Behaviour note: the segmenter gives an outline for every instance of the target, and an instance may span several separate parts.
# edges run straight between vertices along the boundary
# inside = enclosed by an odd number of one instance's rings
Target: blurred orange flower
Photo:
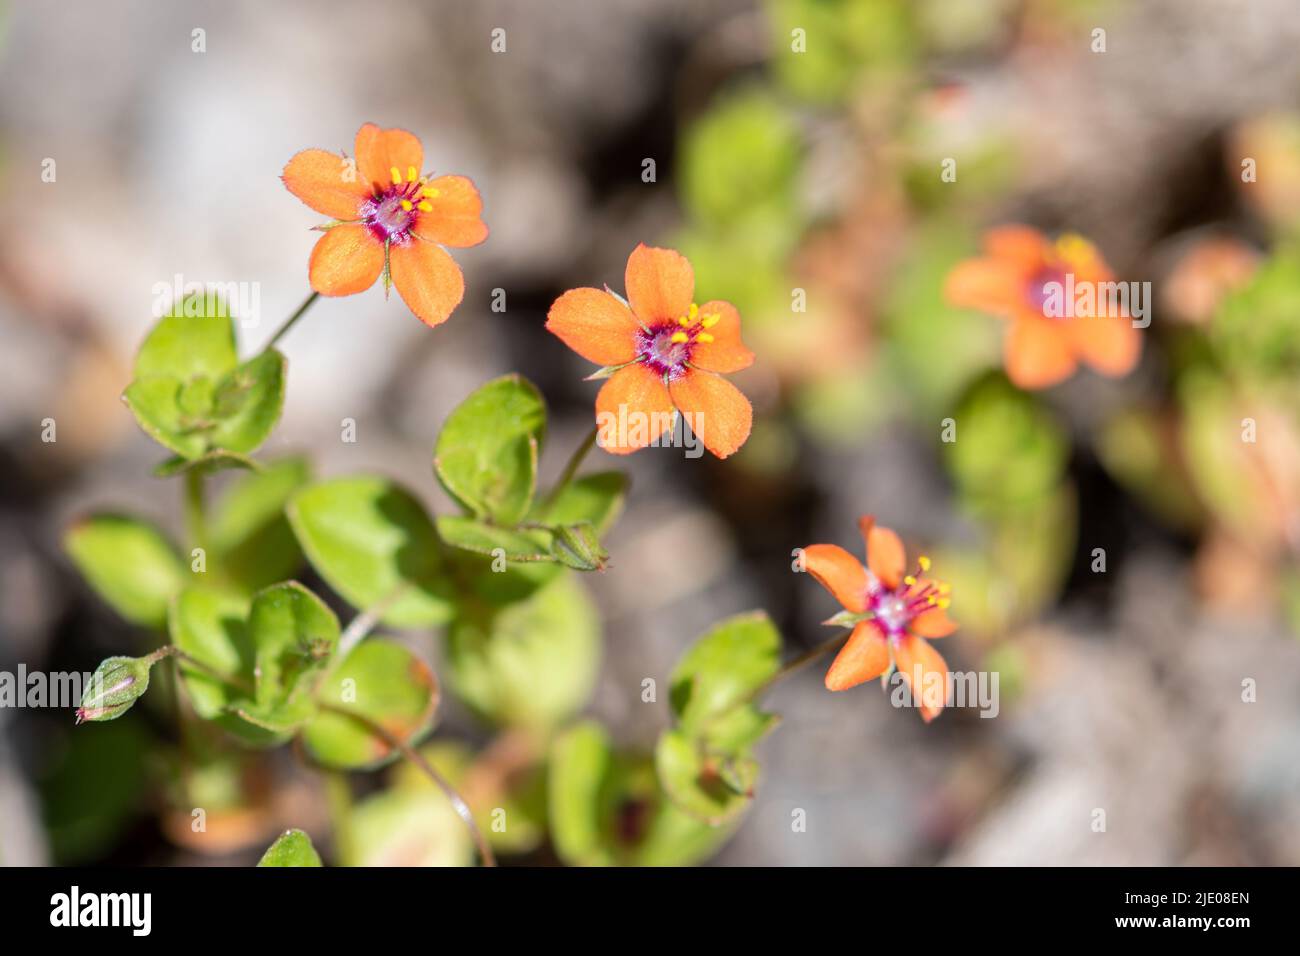
[[[334,218],[312,251],[309,266],[310,287],[326,296],[342,296],[363,292],[382,276],[386,293],[392,284],[418,319],[433,327],[446,320],[464,296],[462,271],[442,246],[465,247],[480,244],[489,232],[481,217],[482,201],[471,179],[453,174],[432,179],[421,173],[424,153],[419,139],[404,129],[383,129],[368,123],[356,133],[354,161],[318,148],[298,152],[286,165],[281,177],[288,189],[313,210]]]
[[[905,574],[906,558],[903,544],[894,531],[875,525],[873,516],[864,516],[859,523],[866,544],[867,568],[846,550],[834,544],[816,544],[802,549],[802,566],[857,620],[850,636],[825,675],[825,686],[832,691],[842,691],[887,673],[892,663],[908,682],[927,724],[942,711],[946,697],[948,669],[941,655],[926,641],[951,635],[958,627],[947,615],[949,586],[926,576],[932,562],[922,555],[915,574]],[[935,693],[936,686],[943,686],[943,693]]]
[[[739,312],[729,303],[717,300],[694,304],[694,272],[688,260],[676,251],[640,245],[631,253],[625,270],[627,301],[608,289],[582,288],[567,291],[555,301],[548,314],[547,327],[575,352],[605,367],[592,378],[609,376],[595,402],[600,447],[615,454],[626,454],[657,442],[674,424],[674,412],[681,412],[704,447],[721,459],[736,452],[748,438],[752,424],[752,405],[736,387],[716,373],[737,372],[753,364],[754,356],[741,340]]]
[[[1009,379],[1019,387],[1033,389],[1048,387],[1071,377],[1080,361],[1105,375],[1119,377],[1134,369],[1140,355],[1142,341],[1126,310],[1107,315],[1099,305],[1095,315],[1055,314],[1047,307],[1055,289],[1089,289],[1096,303],[1102,303],[1101,284],[1114,282],[1111,272],[1095,247],[1082,237],[1067,233],[1053,242],[1038,231],[1027,226],[1011,225],[992,229],[984,235],[984,256],[959,262],[946,278],[945,297],[954,305],[1003,316],[1011,321],[1004,345],[1004,362]]]

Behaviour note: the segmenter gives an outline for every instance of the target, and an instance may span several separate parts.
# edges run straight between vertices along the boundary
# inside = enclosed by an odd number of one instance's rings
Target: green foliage
[[[908,65],[916,54],[918,45],[912,4],[890,0],[769,0],[768,7],[775,72],[784,85],[796,94],[818,103],[834,103],[847,97],[869,78],[876,82]],[[806,45],[798,53],[793,47],[796,30],[802,31]]]
[[[654,761],[663,790],[679,809],[704,823],[715,826],[737,819],[752,798],[760,769],[752,754],[753,745],[776,725],[778,718],[760,711],[752,701],[781,668],[781,635],[763,612],[750,612],[723,620],[700,638],[679,661],[670,678],[670,703],[677,727],[660,735]]]
[[[271,463],[237,479],[218,502],[209,526],[211,549],[226,579],[250,593],[293,575],[302,564],[303,557],[284,512],[289,497],[310,480],[310,463],[303,457],[289,457]]]
[[[117,514],[98,514],[77,522],[65,533],[64,547],[79,570],[96,592],[126,620],[139,625],[155,628],[164,627],[169,602],[190,577],[173,546],[157,528],[141,520]]]
[[[281,354],[271,349],[241,364],[236,355],[233,321],[221,300],[214,296],[193,296],[176,305],[170,314],[161,318],[148,335],[135,361],[134,378],[122,397],[144,431],[182,459],[194,461],[216,450],[242,455],[252,452],[270,435],[282,412],[286,361]],[[207,459],[209,465],[226,466],[233,461],[228,455]],[[180,466],[169,462],[163,471],[173,474]]]
[[[677,866],[694,864],[710,856],[734,833],[734,824],[712,827],[680,811],[659,789],[652,760],[647,755],[615,751],[603,727],[589,720],[568,729],[552,742],[549,764],[548,795],[551,835],[557,853],[566,864],[582,866],[632,865],[653,866]]]
[[[396,627],[418,627],[445,623],[452,615],[453,591],[443,572],[443,549],[428,513],[414,496],[388,479],[366,476],[322,481],[301,488],[291,496],[286,513],[300,546],[317,573],[353,606],[363,610],[391,597],[401,585],[406,587],[384,612],[381,619]]]
[[[597,613],[583,587],[569,576],[559,576],[527,599],[500,607],[466,604],[447,632],[447,681],[460,698],[484,718],[498,724],[523,726],[542,732],[572,716],[585,704],[595,680],[599,661],[600,627]]]
[[[429,666],[402,645],[375,637],[360,644],[331,672],[317,694],[317,701],[360,715],[364,722],[334,710],[321,711],[303,730],[303,742],[313,758],[325,766],[349,769],[365,768],[381,763],[396,755],[385,740],[378,738],[369,724],[376,724],[407,745],[430,729],[440,696],[437,681]]]
[[[1227,295],[1214,315],[1211,327],[1211,336],[1216,352],[1232,372],[1250,379],[1292,377],[1300,370],[1300,239],[1293,239],[1277,249],[1265,262],[1246,286]]]
[[[321,867],[322,863],[319,855],[316,851],[309,836],[300,829],[291,829],[282,834],[266,851],[256,866],[261,867]]]
[[[535,489],[537,464],[545,432],[546,410],[539,392],[530,382],[513,373],[490,382],[476,390],[449,415],[435,446],[434,470],[443,485],[472,515],[503,525],[516,524],[528,511]]]

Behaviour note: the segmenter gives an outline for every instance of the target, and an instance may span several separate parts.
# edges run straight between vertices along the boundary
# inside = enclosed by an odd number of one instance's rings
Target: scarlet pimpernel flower
[[[828,623],[852,624],[852,633],[825,675],[825,687],[840,692],[887,673],[892,664],[909,684],[926,723],[938,715],[945,705],[948,671],[945,661],[927,640],[950,636],[958,627],[948,616],[950,586],[929,576],[931,560],[922,554],[914,572],[907,574],[905,549],[896,532],[876,525],[873,518],[866,515],[859,522],[866,546],[867,567],[845,549],[834,544],[815,544],[802,549],[802,565],[846,610]]]
[[[1094,245],[1076,234],[1066,234],[1053,241],[1034,228],[1010,224],[989,230],[983,238],[983,256],[958,263],[946,278],[945,295],[952,304],[1001,316],[1011,322],[1004,341],[1004,364],[1009,379],[1019,387],[1030,389],[1044,388],[1068,379],[1082,362],[1105,376],[1120,377],[1131,371],[1140,357],[1141,339],[1126,306],[1117,308],[1112,294],[1120,291],[1110,270]],[[1080,301],[1088,304],[1085,308],[1075,308]]]
[[[452,174],[431,178],[423,172],[423,150],[420,140],[406,129],[383,129],[367,122],[356,134],[354,159],[319,149],[304,149],[289,160],[281,176],[287,188],[313,210],[333,218],[311,252],[308,275],[312,289],[326,296],[345,296],[365,291],[382,276],[386,293],[393,284],[412,313],[433,327],[446,320],[463,298],[464,282],[461,270],[443,246],[468,247],[483,242],[489,231],[481,219],[482,201],[471,179]]]
[[[738,389],[718,373],[736,372],[751,366],[755,357],[741,340],[739,312],[730,303],[718,300],[694,303],[694,272],[688,260],[676,251],[639,245],[628,259],[625,276],[626,300],[608,289],[582,288],[569,290],[556,300],[549,311],[547,328],[581,356],[604,367],[592,377],[608,377],[595,399],[599,446],[612,453],[625,454],[658,442],[675,421],[674,412],[680,412],[704,446],[720,459],[730,456],[746,442],[752,426],[752,405]]]

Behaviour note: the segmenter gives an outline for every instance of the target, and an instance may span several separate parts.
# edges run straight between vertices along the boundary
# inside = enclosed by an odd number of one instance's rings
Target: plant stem
[[[598,434],[598,428],[594,426],[583,441],[575,450],[571,456],[563,472],[546,497],[543,504],[543,511],[548,510],[553,504],[565,487],[571,482],[586,456],[596,442]]]
[[[730,714],[739,708],[752,703],[778,683],[809,664],[830,652],[839,648],[847,641],[852,631],[846,631],[816,646],[793,658],[785,664],[772,676],[732,705],[707,717],[705,723],[710,723]]]
[[[373,734],[381,739],[428,776],[447,798],[468,829],[475,844],[484,866],[495,867],[496,861],[493,853],[477,824],[467,803],[443,776],[415,749],[397,737],[380,724],[367,716],[347,708],[321,703],[321,709],[353,719],[364,726]]]
[[[207,526],[205,512],[204,489],[204,478],[199,467],[192,467],[185,472],[185,493],[184,510],[186,527],[192,546],[207,551]]]
[[[264,351],[271,350],[279,341],[308,310],[320,296],[319,292],[313,291],[290,317],[283,323],[264,347]]]
[[[403,596],[407,593],[411,586],[410,582],[403,582],[383,598],[354,618],[341,635],[337,650],[337,659],[341,661],[346,658],[353,648],[365,638],[379,621],[383,614]]]

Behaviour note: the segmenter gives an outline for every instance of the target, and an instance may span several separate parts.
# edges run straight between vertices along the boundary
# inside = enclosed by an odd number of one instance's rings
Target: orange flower
[[[1065,234],[1053,242],[1031,227],[1012,225],[991,229],[983,239],[985,256],[960,262],[948,276],[944,294],[953,305],[1000,315],[1011,321],[1004,345],[1004,360],[1008,376],[1017,386],[1029,389],[1043,388],[1068,379],[1081,361],[1106,376],[1124,376],[1136,366],[1142,346],[1138,332],[1124,309],[1108,309],[1107,284],[1115,280],[1095,246],[1077,235]],[[1059,289],[1089,290],[1095,307],[1093,315],[1076,314],[1070,294],[1060,295]]]
[[[741,340],[739,312],[729,303],[717,300],[694,304],[694,272],[688,260],[675,251],[640,245],[630,255],[625,272],[626,300],[607,289],[582,288],[570,290],[557,299],[548,313],[547,328],[581,356],[605,367],[592,378],[609,376],[595,400],[599,445],[611,453],[626,454],[652,444],[674,425],[676,412],[681,412],[702,444],[719,459],[731,455],[747,441],[752,425],[752,405],[736,387],[716,373],[737,372],[753,364],[754,356]]]
[[[309,268],[310,287],[326,296],[344,296],[364,291],[383,275],[385,294],[393,284],[407,305],[424,323],[434,327],[447,319],[463,297],[464,275],[443,246],[466,247],[482,243],[489,232],[481,219],[482,200],[471,179],[453,174],[432,179],[422,174],[423,152],[419,139],[403,129],[382,129],[368,122],[356,133],[355,162],[318,148],[298,152],[286,165],[281,178],[289,190],[312,209],[333,219],[311,253]]]
[[[949,586],[926,576],[931,560],[921,555],[915,574],[905,574],[905,549],[895,531],[875,525],[873,517],[865,516],[859,522],[866,544],[867,568],[841,546],[826,544],[811,545],[802,550],[802,566],[842,604],[853,624],[853,631],[826,674],[825,685],[831,691],[842,691],[887,673],[892,663],[908,682],[926,723],[940,714],[946,699],[948,669],[941,655],[925,640],[946,637],[958,628],[947,615]]]

